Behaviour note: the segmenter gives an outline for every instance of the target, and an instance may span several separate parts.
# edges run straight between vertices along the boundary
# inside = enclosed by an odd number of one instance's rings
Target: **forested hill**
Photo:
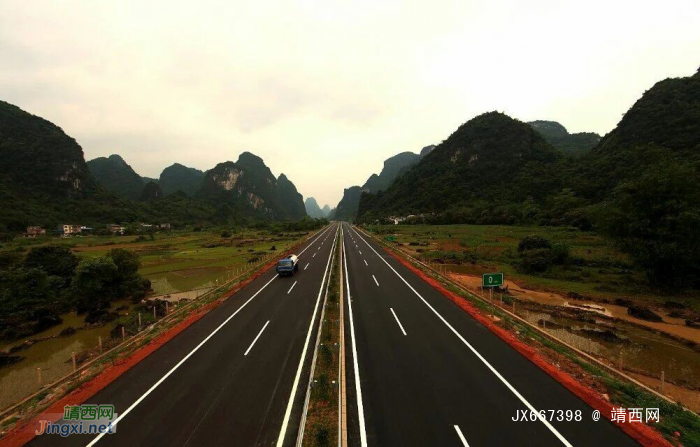
[[[613,131],[606,135],[594,151],[598,153],[615,150],[630,145],[651,144],[667,148],[688,155],[697,155],[700,150],[700,69],[693,76],[681,78],[671,78],[658,82],[633,105]]]
[[[363,194],[359,210],[359,219],[372,220],[394,214],[410,214],[456,212],[468,214],[480,207],[495,209],[502,204],[517,201],[522,202],[529,198],[541,201],[554,186],[547,179],[547,171],[552,170],[563,154],[554,148],[537,132],[528,125],[497,112],[491,112],[479,116],[462,125],[451,136],[395,181],[386,191],[376,194]]]
[[[557,122],[540,120],[527,123],[545,137],[546,140],[556,148],[568,155],[575,157],[581,157],[587,153],[600,142],[601,138],[598,134],[591,132],[584,132],[571,134],[564,126]]]
[[[357,214],[361,192],[367,192],[374,193],[382,191],[386,189],[392,184],[395,179],[416,163],[423,157],[431,152],[436,147],[432,145],[423,148],[419,155],[412,152],[402,152],[385,160],[380,174],[372,174],[362,187],[356,186],[344,189],[344,194],[335,211],[334,218],[341,220],[354,220]]]
[[[118,209],[128,215],[134,210],[127,206],[122,206],[119,200],[100,188],[91,175],[84,158],[82,149],[75,140],[67,135],[58,127],[46,120],[28,113],[13,105],[0,101],[0,207],[3,211],[0,215],[0,233],[7,231],[22,231],[27,225],[34,224],[56,223],[58,219],[72,214],[78,218],[97,217],[109,209]]]
[[[615,129],[605,136],[593,150],[576,165],[571,175],[571,187],[584,197],[596,201],[604,199],[617,186],[625,180],[636,177],[647,168],[652,168],[662,162],[674,160],[685,166],[697,169],[700,162],[700,71],[691,77],[666,79],[657,83],[642,96],[625,114]]]
[[[106,189],[116,195],[123,198],[133,200],[138,200],[141,196],[143,192],[145,183],[142,177],[136,173],[130,165],[119,155],[114,154],[107,157],[99,157],[87,162],[88,167],[93,177]]]
[[[288,219],[299,219],[306,216],[303,199],[294,186],[282,173],[277,180],[262,159],[248,152],[243,152],[237,162],[224,162],[207,171],[201,188],[196,195],[197,198],[214,203],[224,204],[232,210],[236,210],[245,216],[261,218]]]
[[[164,194],[169,195],[181,191],[189,196],[193,196],[200,188],[205,175],[204,172],[194,168],[188,167],[178,163],[174,164],[164,169],[161,173],[159,179],[159,184]]]
[[[67,135],[58,127],[46,120],[30,114],[11,104],[0,101],[0,180],[6,192],[27,197],[39,194],[50,195],[58,198],[81,197],[88,197],[95,193],[96,185],[85,162],[82,149],[75,140]]]
[[[373,192],[383,191],[388,188],[390,185],[404,169],[416,163],[420,160],[421,156],[412,152],[407,151],[396,155],[384,161],[383,168],[379,175],[375,174],[371,175],[362,187],[362,191]]]

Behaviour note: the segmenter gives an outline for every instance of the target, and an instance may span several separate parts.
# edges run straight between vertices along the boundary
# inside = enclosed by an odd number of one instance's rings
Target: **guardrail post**
[[[41,367],[37,367],[37,375],[38,385],[41,385],[42,381],[42,372]]]
[[[99,351],[101,355],[103,352],[103,346],[102,337],[100,336],[98,336]]]
[[[664,371],[661,371],[661,380],[660,391],[663,395],[664,391],[664,387],[665,375]]]
[[[125,339],[125,327],[123,326],[122,325],[121,330],[122,339]]]
[[[141,313],[139,311],[138,316],[138,331],[141,331],[142,321],[141,317]]]
[[[74,373],[77,369],[77,365],[75,351],[72,351],[72,355],[71,353],[72,359],[73,369]]]
[[[153,312],[154,317],[157,321],[156,307],[156,303],[154,301]]]

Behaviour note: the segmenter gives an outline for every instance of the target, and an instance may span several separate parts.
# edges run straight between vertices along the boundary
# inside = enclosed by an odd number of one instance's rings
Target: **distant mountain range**
[[[555,149],[533,128],[498,112],[491,112],[479,116],[465,123],[417,164],[396,179],[385,192],[377,194],[364,194],[361,199],[360,216],[365,219],[391,215],[403,215],[421,213],[436,213],[478,202],[495,204],[504,201],[523,201],[530,197],[540,197],[544,194],[543,187],[547,183],[532,181],[538,172],[546,172],[560,158],[561,153]]]
[[[196,197],[208,201],[228,205],[232,209],[254,217],[277,219],[290,219],[297,220],[306,217],[303,198],[297,191],[293,183],[283,174],[276,178],[261,158],[248,152],[243,152],[236,163],[230,161],[219,164],[205,173],[205,177]]]
[[[158,179],[142,178],[119,154],[97,158],[86,163],[81,147],[58,127],[11,104],[0,101],[0,205],[6,210],[0,217],[0,230],[21,231],[29,225],[41,225],[51,229],[62,223],[101,224],[113,222],[166,221],[175,224],[198,223],[223,223],[245,219],[282,219],[297,220],[307,217],[302,196],[291,181],[283,174],[276,179],[260,158],[245,151],[236,162],[221,163],[206,173],[177,163],[165,168]]]
[[[700,72],[690,77],[664,80],[656,84],[641,97],[624,116],[616,128],[601,139],[594,133],[569,134],[558,122],[536,121],[527,124],[496,112],[483,114],[462,125],[451,136],[418,162],[404,171],[383,191],[362,191],[357,187],[346,190],[346,199],[356,201],[359,194],[358,220],[365,222],[382,220],[390,216],[401,217],[417,214],[424,221],[445,223],[458,222],[490,224],[527,223],[589,227],[592,206],[609,198],[617,186],[663,160],[673,159],[682,165],[700,172]]]
[[[330,212],[330,207],[327,205],[325,205],[322,210],[314,197],[308,197],[305,202],[305,206],[306,212],[309,217],[316,218],[326,218]]]
[[[391,157],[384,161],[383,170],[378,174],[372,174],[362,186],[353,186],[345,189],[342,197],[331,217],[338,220],[354,220],[357,214],[360,198],[362,192],[376,193],[384,190],[389,187],[396,178],[403,173],[410,167],[415,164],[432,151],[437,146],[432,145],[424,147],[418,154],[411,152],[403,152]]]

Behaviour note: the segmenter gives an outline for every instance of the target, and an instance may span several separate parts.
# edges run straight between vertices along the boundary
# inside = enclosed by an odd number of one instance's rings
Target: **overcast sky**
[[[441,142],[462,123],[485,111],[498,110],[524,121],[543,119],[560,121],[571,131],[609,132],[635,100],[659,79],[692,75],[700,64],[700,1],[531,0],[445,1],[354,0],[350,1],[190,1],[125,1],[0,0],[0,98],[57,124],[80,143],[87,159],[118,153],[141,175],[155,177],[173,161],[204,170],[248,150],[262,157],[276,176],[285,172],[305,197],[315,196],[321,204],[337,205],[344,187],[363,183],[371,173],[380,171],[384,159],[403,151],[418,151],[425,145]]]

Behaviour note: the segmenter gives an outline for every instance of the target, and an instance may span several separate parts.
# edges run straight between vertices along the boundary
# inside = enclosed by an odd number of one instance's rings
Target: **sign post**
[[[482,275],[482,288],[488,287],[490,291],[490,300],[493,305],[493,288],[502,286],[504,283],[504,278],[503,273],[487,273]]]

